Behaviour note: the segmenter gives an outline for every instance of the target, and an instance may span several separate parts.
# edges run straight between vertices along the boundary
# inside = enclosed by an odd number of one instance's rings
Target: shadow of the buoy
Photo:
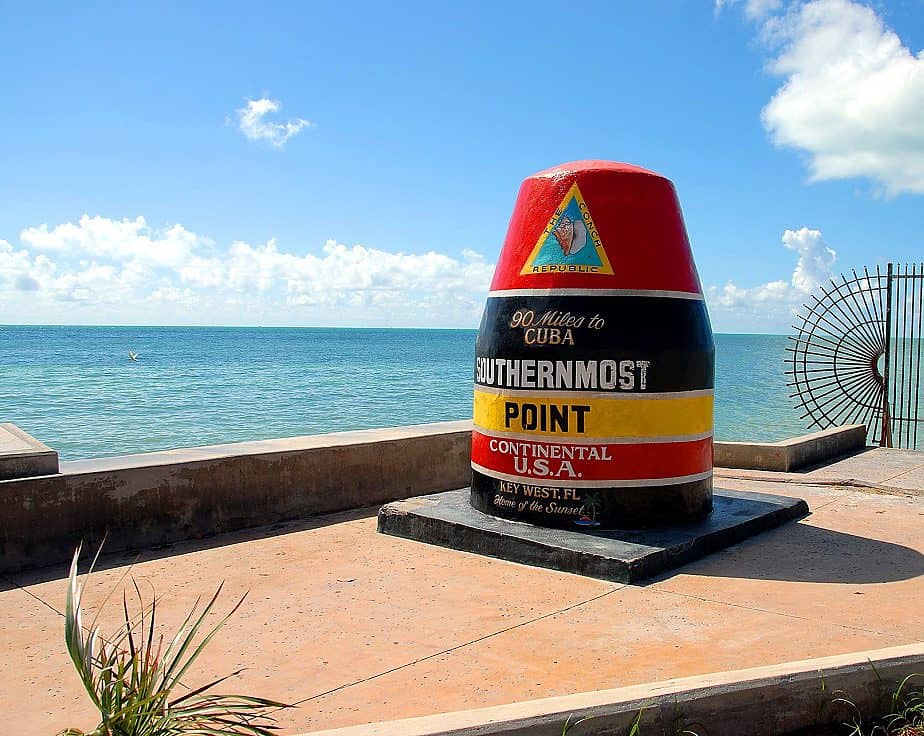
[[[803,523],[795,523],[778,528],[693,563],[675,572],[695,575],[795,582],[862,584],[886,583],[912,579],[924,575],[924,555],[914,549],[898,544],[818,527]]]

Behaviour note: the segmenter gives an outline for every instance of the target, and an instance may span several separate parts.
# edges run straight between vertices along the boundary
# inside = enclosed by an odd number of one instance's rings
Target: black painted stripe
[[[588,494],[593,494],[596,500],[594,516],[602,529],[619,528],[629,529],[647,526],[663,526],[705,516],[712,508],[712,477],[686,483],[645,487],[581,489],[569,489],[569,493],[524,493],[525,489],[543,489],[565,488],[558,484],[541,485],[520,482],[513,484],[487,476],[473,469],[470,501],[474,508],[497,517],[525,521],[544,526],[574,528],[583,515],[575,511],[588,508]],[[511,485],[517,489],[511,492]],[[519,507],[525,501],[525,508]]]
[[[488,299],[476,347],[476,357],[481,359],[580,361],[648,361],[645,389],[636,384],[630,391],[642,393],[700,390],[714,388],[714,344],[707,311],[703,301],[657,297],[623,296],[522,296]],[[572,346],[565,337],[567,313],[584,320],[581,327],[571,327]],[[562,325],[549,328],[549,322],[542,323],[542,315],[556,312]],[[494,382],[479,379],[476,361],[475,382],[484,385],[502,385],[502,380],[496,376]],[[598,330],[587,326],[593,316],[601,317],[605,322]],[[550,332],[538,333],[539,329],[559,329],[557,338]],[[562,340],[557,344],[549,344],[549,340]],[[532,345],[527,342],[528,337],[536,340]],[[527,329],[536,330],[528,336]]]

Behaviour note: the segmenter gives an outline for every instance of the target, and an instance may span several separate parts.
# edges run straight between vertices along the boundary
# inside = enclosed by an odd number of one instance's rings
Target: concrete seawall
[[[147,547],[341,510],[378,505],[397,500],[467,486],[470,481],[471,421],[460,421],[190,448],[108,458],[60,463],[60,473],[0,481],[0,573],[67,561],[80,539],[92,545],[107,534],[107,552]],[[818,462],[864,447],[865,430],[862,426],[838,428],[778,443],[715,443],[716,466],[788,471],[807,462]]]
[[[866,445],[866,427],[862,425],[844,425],[776,442],[765,443],[747,442],[715,442],[715,465],[720,467],[788,472],[816,464],[863,449]]]
[[[84,461],[62,462],[60,474],[0,481],[0,572],[67,561],[81,538],[92,544],[106,535],[108,552],[156,545],[351,508],[369,506],[431,492],[461,487],[469,483],[470,422],[462,421],[211,446]]]

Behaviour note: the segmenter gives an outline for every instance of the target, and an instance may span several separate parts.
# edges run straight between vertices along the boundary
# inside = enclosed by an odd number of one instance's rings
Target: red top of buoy
[[[492,291],[547,289],[614,289],[702,293],[675,189],[671,181],[657,173],[630,164],[596,160],[567,163],[537,173],[523,180],[491,286]]]
[[[552,167],[536,173],[528,178],[567,175],[572,173],[588,171],[609,171],[627,173],[637,173],[666,178],[659,174],[633,164],[595,159],[590,159],[571,162]]]

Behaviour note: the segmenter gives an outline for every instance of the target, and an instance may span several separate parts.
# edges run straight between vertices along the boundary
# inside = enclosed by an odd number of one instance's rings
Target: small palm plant
[[[591,491],[584,494],[583,499],[583,503],[584,507],[590,515],[591,522],[596,524],[597,520],[597,514],[602,506],[602,497],[600,493],[596,491]]]
[[[208,633],[200,637],[205,620],[213,608],[221,591],[221,586],[202,608],[199,599],[172,638],[165,643],[164,635],[156,633],[156,596],[145,606],[136,582],[131,579],[142,608],[138,613],[130,615],[127,596],[123,588],[123,621],[119,631],[111,637],[103,637],[97,624],[98,615],[116,589],[110,592],[99,608],[88,630],[83,628],[81,606],[85,585],[99,555],[99,549],[82,584],[78,583],[77,564],[81,549],[78,545],[71,564],[66,598],[65,635],[67,651],[92,702],[100,714],[101,721],[93,731],[85,732],[72,728],[61,732],[58,736],[181,736],[186,733],[213,736],[270,736],[275,727],[269,713],[274,709],[290,707],[282,703],[262,698],[234,695],[214,695],[209,692],[214,686],[238,674],[241,670],[174,697],[183,678],[208,643],[242,604],[246,595]]]

